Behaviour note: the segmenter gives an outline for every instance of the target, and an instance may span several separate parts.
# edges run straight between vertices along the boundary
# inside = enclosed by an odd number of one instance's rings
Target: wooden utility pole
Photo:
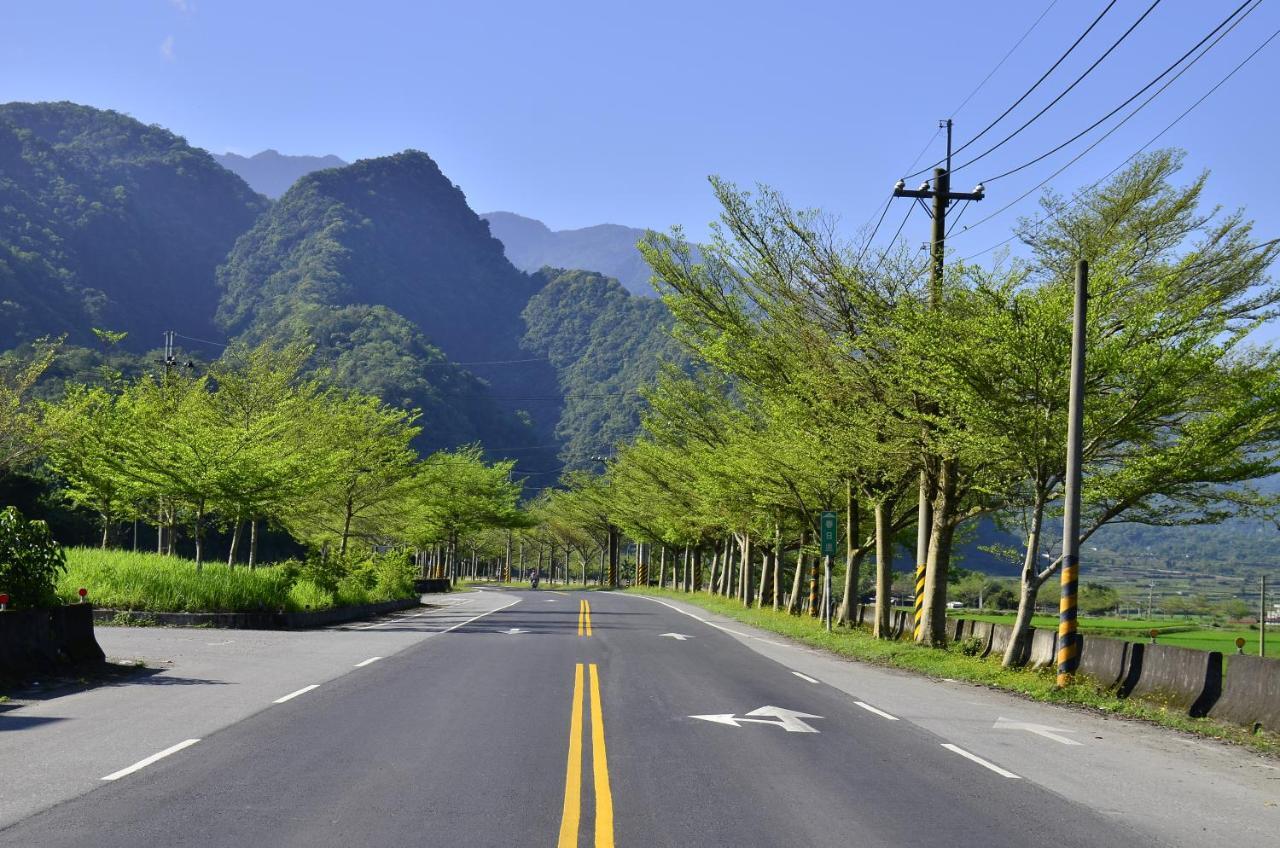
[[[1068,412],[1067,452],[1064,505],[1063,557],[1057,661],[1057,686],[1062,687],[1070,684],[1079,664],[1080,646],[1077,630],[1080,510],[1081,506],[1083,404],[1086,320],[1088,289],[1088,263],[1080,259],[1076,267]]]
[[[950,205],[957,200],[980,201],[984,196],[984,187],[980,184],[971,192],[950,192],[952,133],[952,119],[945,119],[938,124],[946,130],[946,168],[935,168],[932,185],[926,180],[917,190],[907,190],[903,180],[898,180],[892,196],[912,198],[917,202],[932,200],[931,277],[930,306],[935,309],[940,305],[942,298],[945,262],[946,213]],[[933,523],[932,502],[936,488],[936,470],[926,461],[920,471],[916,556],[916,594],[913,635],[917,641],[929,639],[929,634],[922,632],[925,618],[924,603],[926,598],[934,598],[939,590],[938,575],[929,574],[927,568],[928,552]],[[939,630],[941,625],[932,623],[934,610],[930,610],[930,630]]]

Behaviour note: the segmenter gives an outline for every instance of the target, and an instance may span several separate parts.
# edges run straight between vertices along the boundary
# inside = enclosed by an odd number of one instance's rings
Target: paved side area
[[[408,648],[515,600],[490,591],[428,596],[429,607],[314,631],[264,631],[193,628],[97,627],[96,636],[111,661],[145,661],[148,671],[121,681],[0,712],[0,762],[4,762],[5,779],[0,791],[0,827],[99,786],[101,777],[184,739],[207,736],[269,707],[277,699],[308,686],[323,683],[382,662]]]

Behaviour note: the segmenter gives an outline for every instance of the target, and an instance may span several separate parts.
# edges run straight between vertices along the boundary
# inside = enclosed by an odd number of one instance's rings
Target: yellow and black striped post
[[[915,594],[913,628],[913,640],[919,641],[920,637],[925,596],[926,572],[926,563],[920,562],[917,567],[915,578]]]
[[[1076,268],[1068,411],[1067,448],[1064,502],[1063,557],[1057,663],[1057,686],[1062,687],[1069,685],[1079,665],[1080,655],[1080,639],[1077,630],[1077,611],[1079,564],[1079,538],[1082,476],[1083,406],[1088,265],[1086,261],[1078,260]]]

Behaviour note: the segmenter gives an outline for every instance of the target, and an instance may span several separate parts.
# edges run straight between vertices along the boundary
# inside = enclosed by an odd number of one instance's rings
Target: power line
[[[1185,118],[1229,80],[1275,39],[1280,33],[1279,29],[1274,32],[1229,72],[1171,122],[1111,170],[1089,185],[1078,191],[1070,202],[1058,214],[1049,216],[1032,225],[1038,230],[1045,224],[1061,216],[1066,210],[1080,201],[1083,197],[1134,159]],[[1019,238],[1019,233],[1013,235],[984,249],[964,257],[959,261],[967,261],[1004,245]],[[1018,202],[1042,186],[1077,160],[1078,156],[1013,202]],[[1006,210],[1014,204],[1010,204],[973,225],[973,227]],[[1079,155],[1081,156],[1088,152],[1088,148]]]
[[[1031,25],[984,78],[964,99],[960,104],[951,111],[953,119],[985,85],[1010,57],[1055,6],[1059,0],[1052,0]],[[908,166],[908,170],[915,166],[915,162]]]
[[[1151,4],[1135,22],[1097,59],[1069,85],[1038,112],[1001,140],[966,162],[952,169],[952,173],[979,161],[998,149],[1018,135],[1047,112],[1068,94],[1109,56],[1149,15],[1163,0],[1154,0]],[[1253,1],[1246,0],[1246,4]]]
[[[993,182],[1018,172],[1039,162],[1074,142],[1106,121],[1153,86],[1207,42],[1234,18],[1236,20],[1216,40],[1184,67],[1161,88],[1155,93],[1157,95],[1211,50],[1233,29],[1260,5],[1261,0],[1247,0],[1192,47],[1139,90],[1102,117],[1075,135],[1046,152],[1020,165],[995,176],[983,180],[983,184]],[[1154,94],[1120,123],[1117,127],[1129,119],[1154,98]],[[1255,4],[1242,15],[1235,18],[1250,2]]]
[[[907,212],[900,223],[893,237],[890,242],[891,245],[897,241],[908,219],[916,207],[916,203],[909,203]],[[881,256],[879,261],[875,269],[872,273],[873,275],[878,272],[884,261],[887,255],[887,250]]]
[[[174,336],[182,339],[215,346],[222,348],[228,348],[229,344],[187,336],[173,331]]]
[[[1011,105],[998,117],[971,139],[953,152],[957,153],[974,143],[1002,120],[1038,88],[1041,83],[1066,59],[1112,8],[1117,0],[1112,0],[1108,4],[1072,44],[1044,74]],[[945,163],[945,158],[919,171],[907,175],[904,179],[911,179]],[[1157,5],[1161,0],[1156,0]]]

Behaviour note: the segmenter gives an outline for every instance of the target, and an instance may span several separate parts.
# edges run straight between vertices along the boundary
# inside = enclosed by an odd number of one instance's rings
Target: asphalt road
[[[128,752],[94,748],[92,788],[0,830],[0,845],[31,846],[592,846],[1137,846],[1205,843],[1203,828],[1235,847],[1273,844],[1279,771],[1244,754],[1222,753],[1231,768],[1112,721],[1103,737],[1089,719],[959,686],[898,675],[834,660],[685,608],[634,596],[540,591],[477,592],[468,610],[340,634],[342,674],[288,678],[233,693],[245,714],[211,732],[192,713],[152,717],[135,701]],[[1207,786],[1201,794],[1132,785],[1150,768],[1180,764],[1181,774]],[[356,665],[354,657],[395,627],[413,637],[371,663]],[[1110,762],[1113,775],[1090,781],[1089,770]],[[1249,805],[1223,813],[1221,795]],[[84,719],[91,722],[95,700],[86,696]],[[1109,778],[1131,788],[1114,792]]]

